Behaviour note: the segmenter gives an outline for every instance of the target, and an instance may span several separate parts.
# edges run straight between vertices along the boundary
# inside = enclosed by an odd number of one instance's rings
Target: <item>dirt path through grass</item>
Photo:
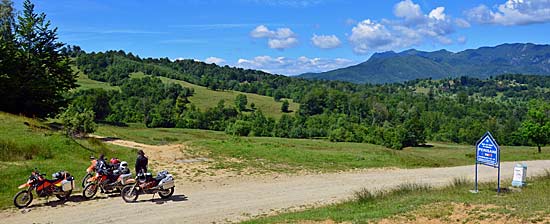
[[[173,168],[174,163],[179,160],[182,160],[189,157],[185,152],[187,146],[183,144],[157,145],[151,145],[120,139],[116,139],[108,138],[96,135],[90,135],[90,137],[97,138],[101,140],[106,143],[136,149],[143,150],[145,154],[153,164],[150,164],[160,169]],[[132,164],[135,161],[128,161]]]
[[[119,197],[101,196],[89,201],[82,201],[78,195],[68,202],[60,205],[55,198],[48,204],[40,205],[41,201],[33,202],[36,206],[23,210],[6,210],[0,212],[0,219],[4,223],[168,223],[223,223],[247,219],[253,216],[291,210],[337,202],[349,198],[355,190],[365,187],[372,190],[396,187],[403,183],[422,183],[437,186],[448,185],[454,178],[465,177],[473,179],[474,166],[458,166],[460,167],[408,169],[373,169],[325,174],[294,175],[283,175],[271,174],[263,176],[227,176],[223,178],[206,178],[199,182],[188,182],[176,179],[177,184],[175,193],[171,200],[152,199],[152,195],[140,195],[138,203],[127,204]],[[528,175],[537,175],[550,168],[550,160],[541,160],[537,161],[528,161]],[[496,181],[496,169],[480,166],[480,181]],[[512,178],[514,162],[502,163],[502,180]],[[151,146],[125,141],[118,143],[146,149]],[[502,184],[506,187],[510,184],[508,180]],[[153,150],[164,150],[161,148],[149,148]]]

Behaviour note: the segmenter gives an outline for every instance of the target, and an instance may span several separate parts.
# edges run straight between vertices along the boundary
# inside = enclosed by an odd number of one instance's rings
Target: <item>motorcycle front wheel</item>
[[[174,192],[174,187],[171,188],[167,189],[169,190],[162,191],[159,191],[158,193],[160,197],[164,199],[168,198],[172,196]]]
[[[82,193],[84,198],[86,199],[90,199],[90,198],[94,197],[97,192],[98,185],[93,183],[90,183],[85,186]]]
[[[87,173],[86,175],[82,180],[81,186],[84,188],[86,186],[87,182],[88,179],[92,177],[92,174],[91,173]]]
[[[17,208],[24,208],[26,207],[32,202],[33,198],[32,192],[28,190],[25,190],[18,192],[15,196],[13,200],[14,204]]]
[[[128,185],[121,189],[121,195],[124,201],[128,203],[134,202],[137,200],[139,193],[138,194],[138,189],[133,186],[135,185]]]

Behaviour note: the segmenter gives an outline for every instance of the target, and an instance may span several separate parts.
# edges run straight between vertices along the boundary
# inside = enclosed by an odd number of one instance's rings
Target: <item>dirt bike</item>
[[[17,208],[23,208],[28,206],[32,202],[33,198],[32,190],[34,189],[38,197],[46,197],[54,195],[61,200],[67,200],[70,196],[74,187],[74,179],[68,172],[64,171],[57,172],[52,175],[53,180],[46,179],[44,176],[46,174],[40,174],[36,168],[31,174],[26,183],[22,184],[17,188],[22,189],[26,188],[28,189],[22,190],[15,195],[13,200],[14,204]]]
[[[118,173],[116,169],[112,175],[116,177],[116,181],[110,180],[109,176],[105,174],[97,173],[93,177],[89,178],[84,188],[82,193],[84,198],[89,199],[95,196],[97,191],[99,187],[103,192],[108,193],[113,193],[117,191],[121,191],[123,187],[129,184],[133,184],[135,181],[135,179],[131,178],[131,173],[123,174]]]
[[[94,157],[90,157],[91,161],[91,164],[86,170],[87,173],[82,180],[81,187],[83,187],[83,189],[88,181],[88,179],[94,176],[96,171],[96,167],[97,161]]]
[[[155,179],[152,177],[151,173],[139,173],[136,179],[134,184],[125,186],[126,187],[122,188],[121,195],[124,201],[128,203],[135,202],[140,194],[154,194],[158,193],[160,197],[164,199],[172,196],[174,192],[174,181],[173,176],[166,171],[160,171]]]

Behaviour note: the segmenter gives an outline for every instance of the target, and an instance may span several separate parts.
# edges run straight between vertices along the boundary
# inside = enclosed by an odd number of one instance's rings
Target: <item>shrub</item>
[[[71,105],[57,117],[61,120],[67,135],[74,137],[79,137],[87,135],[88,133],[92,133],[97,129],[97,125],[94,121],[95,115],[93,111],[87,108],[83,109],[79,109]]]

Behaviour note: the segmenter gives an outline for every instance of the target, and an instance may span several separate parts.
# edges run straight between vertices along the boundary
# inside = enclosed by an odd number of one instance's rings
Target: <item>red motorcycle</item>
[[[46,179],[44,176],[46,174],[40,174],[38,170],[35,169],[25,184],[23,184],[18,187],[20,189],[25,189],[16,194],[13,200],[14,204],[17,208],[23,208],[28,206],[32,202],[33,198],[32,190],[34,189],[38,197],[45,197],[55,195],[58,199],[63,200],[67,200],[70,196],[74,187],[74,179],[68,172],[64,171],[57,172],[52,175],[53,180]]]
[[[133,178],[131,178],[131,174],[128,168],[127,162],[123,161],[121,165],[122,169],[121,170],[117,169],[111,170],[108,171],[113,179],[117,180],[111,180],[107,174],[97,173],[92,177],[88,179],[82,193],[84,198],[89,199],[95,196],[99,187],[103,192],[108,193],[120,192],[122,188],[126,185],[135,183]]]

